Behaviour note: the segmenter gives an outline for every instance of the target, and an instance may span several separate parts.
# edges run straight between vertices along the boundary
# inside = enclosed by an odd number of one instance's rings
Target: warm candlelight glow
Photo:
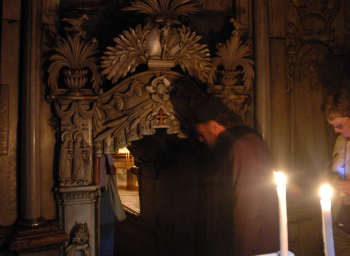
[[[319,193],[322,199],[323,198],[331,198],[333,193],[333,191],[330,185],[326,184],[325,184],[321,186]]]
[[[322,198],[320,201],[322,210],[322,214],[323,234],[324,244],[325,256],[335,256],[334,245],[333,234],[333,230],[332,226],[333,224],[331,210],[331,198],[333,191],[330,185],[326,184],[321,186],[319,193]]]
[[[288,256],[288,226],[287,215],[286,194],[286,185],[285,187],[286,179],[286,175],[281,172],[274,172],[275,180],[278,186],[277,185],[277,189],[279,204],[279,212],[280,234],[280,256]]]
[[[125,165],[126,169],[128,169],[133,166],[134,166],[134,159],[132,155],[131,155],[129,150],[125,147],[123,148],[119,148],[118,150],[118,154],[125,154]]]
[[[278,186],[284,186],[286,182],[286,175],[281,172],[274,172],[275,181]]]
[[[129,150],[125,147],[121,148],[119,148],[118,153],[124,153],[125,154],[129,152]]]

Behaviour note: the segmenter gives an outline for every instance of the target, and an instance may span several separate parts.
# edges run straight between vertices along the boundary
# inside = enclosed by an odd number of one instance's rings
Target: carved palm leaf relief
[[[147,63],[148,55],[147,50],[145,46],[146,42],[145,37],[150,31],[150,25],[149,22],[143,29],[139,24],[134,31],[131,27],[129,32],[124,30],[124,34],[119,36],[119,38],[115,38],[116,46],[114,47],[107,47],[108,51],[104,52],[105,56],[102,56],[101,67],[105,69],[102,71],[102,75],[107,75],[107,79],[111,80],[112,78],[112,83],[116,83],[121,77],[125,77],[129,71],[130,72],[133,73],[138,65]]]
[[[148,0],[144,1],[132,1],[131,6],[122,9],[128,11],[136,11],[139,13],[144,13],[149,15],[152,17],[157,17],[159,20],[165,17],[170,18],[169,16],[176,17],[182,15],[186,15],[202,10],[203,5],[197,3],[190,0]]]
[[[95,55],[99,53],[97,40],[95,39],[87,40],[83,38],[81,31],[76,30],[72,38],[68,33],[67,35],[67,39],[60,37],[56,40],[57,47],[53,47],[56,53],[50,56],[50,61],[52,61],[48,69],[49,74],[48,83],[52,91],[58,88],[58,78],[60,74],[60,70],[64,68],[64,80],[67,87],[71,89],[80,89],[86,84],[89,78],[89,74],[91,73],[90,82],[92,82],[92,87],[97,93],[102,82],[99,72],[98,57]]]
[[[236,84],[239,78],[239,75],[243,75],[244,89],[245,93],[250,92],[254,76],[254,62],[251,57],[251,47],[248,43],[244,45],[240,39],[239,33],[238,35],[233,30],[233,36],[224,44],[219,43],[217,46],[217,53],[218,57],[213,57],[212,60],[213,64],[213,68],[211,74],[212,78],[211,81],[216,80],[216,73],[221,73],[221,80],[224,86],[232,86]]]

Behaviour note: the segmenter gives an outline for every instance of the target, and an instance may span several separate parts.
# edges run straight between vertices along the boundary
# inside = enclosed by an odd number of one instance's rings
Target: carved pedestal
[[[66,232],[65,232],[59,228],[55,220],[47,221],[45,224],[37,228],[26,227],[20,226],[15,226],[12,230],[9,236],[8,242],[10,246],[10,251],[16,251],[19,255],[37,252],[39,256],[39,252],[50,250],[56,250],[61,247],[62,243],[68,241],[69,238]]]
[[[56,188],[56,198],[59,208],[59,217],[61,228],[67,232],[70,237],[70,241],[65,243],[65,248],[62,252],[62,255],[76,255],[74,251],[81,251],[85,253],[85,255],[89,255],[94,256],[99,254],[95,252],[97,251],[99,223],[99,209],[98,205],[99,189],[99,185],[92,185],[94,186],[72,187],[66,187]]]
[[[70,237],[69,241],[65,243],[64,249],[62,249],[62,255],[72,256],[78,253],[93,256],[98,255],[99,233],[99,209],[98,204],[99,190],[99,186],[93,179],[94,174],[92,156],[92,117],[95,112],[95,103],[91,108],[90,104],[96,97],[89,91],[86,92],[82,90],[80,96],[53,95],[52,97],[55,101],[55,110],[61,120],[60,125],[61,136],[59,157],[58,174],[58,186],[56,189],[56,198],[59,210],[59,219],[60,227],[68,233]]]

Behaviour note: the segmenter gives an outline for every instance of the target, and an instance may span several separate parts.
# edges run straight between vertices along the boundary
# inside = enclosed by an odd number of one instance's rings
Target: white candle
[[[280,256],[288,256],[288,236],[287,215],[286,194],[286,188],[285,184],[286,180],[286,176],[283,173],[279,172],[274,172],[275,178],[275,180],[278,186],[277,185],[277,189],[279,204],[279,210],[280,242]]]
[[[320,200],[321,204],[322,212],[323,234],[324,244],[325,255],[328,256],[333,256],[335,255],[334,246],[333,233],[332,224],[331,203],[331,197],[333,192],[331,187],[327,184],[326,184],[321,187],[320,191],[320,195],[322,199]]]

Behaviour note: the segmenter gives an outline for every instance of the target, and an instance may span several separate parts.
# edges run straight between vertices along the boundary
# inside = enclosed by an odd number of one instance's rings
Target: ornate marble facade
[[[247,123],[255,126],[269,143],[280,167],[289,171],[295,182],[306,185],[313,184],[318,171],[323,168],[335,136],[325,126],[324,120],[318,111],[321,97],[325,91],[347,84],[350,78],[342,71],[348,67],[349,34],[347,13],[350,9],[347,1],[262,1],[248,0],[226,1],[220,6],[216,1],[192,2],[181,10],[183,15],[188,10],[187,17],[197,17],[192,21],[172,15],[163,15],[139,0],[125,6],[119,1],[31,0],[20,3],[3,4],[2,44],[0,100],[1,110],[1,132],[0,177],[4,184],[0,190],[3,195],[0,203],[0,242],[11,236],[14,245],[22,244],[12,249],[21,252],[49,248],[52,241],[43,238],[49,233],[64,245],[63,254],[74,254],[75,249],[98,255],[98,165],[98,157],[105,153],[115,153],[119,148],[133,145],[137,149],[150,146],[144,159],[149,160],[152,153],[173,152],[175,147],[166,143],[163,137],[158,138],[155,147],[149,139],[159,131],[163,131],[171,138],[185,139],[190,123],[188,107],[209,95],[223,98],[229,108],[241,115]],[[299,255],[319,247],[317,233],[308,234],[318,228],[319,204],[304,204],[299,196],[290,197],[289,209],[292,251]],[[166,185],[159,185],[164,173],[159,166],[155,167],[148,163],[150,168],[144,167],[144,193],[157,194],[163,206],[171,207],[162,196],[172,196]],[[174,219],[162,216],[156,204],[143,201],[144,212],[149,219],[156,220],[154,225],[176,233],[177,228],[181,230],[186,244],[191,244],[188,233],[177,227],[175,221],[167,226],[161,224]],[[38,232],[26,233],[31,238],[12,235],[25,232],[20,228],[13,231],[15,220],[17,225],[41,226]],[[125,15],[120,18],[106,15],[98,6],[124,8]],[[215,230],[216,225],[199,218],[201,224],[206,223],[209,230]],[[113,23],[123,32],[117,33],[109,26],[100,25]],[[63,233],[57,229],[51,219],[59,220]],[[316,237],[312,246],[304,243],[309,237]],[[151,1],[163,8],[167,1]],[[222,41],[220,35],[225,29],[230,32]],[[175,154],[159,162],[170,163]],[[25,48],[20,48],[20,37],[26,42]],[[186,177],[179,164],[179,177]],[[166,179],[168,186],[178,176]],[[175,11],[177,1],[169,1]],[[16,10],[24,10],[23,20]],[[135,17],[150,17],[144,22]],[[156,193],[154,187],[161,187],[160,194]],[[80,233],[84,239],[75,239]],[[208,198],[214,195],[208,190]],[[26,35],[19,36],[22,29]]]
[[[91,230],[98,229],[97,217],[99,213],[95,211],[98,195],[98,184],[94,184],[93,178],[99,170],[93,169],[92,155],[97,157],[118,152],[119,148],[130,146],[133,141],[141,139],[146,136],[155,134],[157,129],[165,129],[168,134],[176,134],[180,138],[187,138],[191,123],[190,107],[207,97],[199,88],[197,83],[209,83],[208,92],[216,97],[221,97],[231,110],[244,117],[251,98],[250,94],[254,75],[251,44],[241,42],[241,35],[245,30],[233,18],[232,20],[239,28],[233,31],[231,39],[227,41],[226,45],[218,44],[218,56],[212,59],[206,45],[200,44],[201,37],[180,21],[177,17],[202,10],[202,5],[194,2],[183,3],[177,0],[169,1],[155,1],[148,5],[136,1],[123,10],[128,11],[146,12],[150,17],[145,25],[138,24],[135,29],[131,28],[113,39],[116,45],[107,47],[101,58],[101,65],[98,59],[98,43],[95,38],[90,39],[83,27],[84,21],[89,19],[87,13],[76,19],[63,18],[63,22],[68,22],[71,26],[65,27],[66,35],[56,35],[54,52],[50,57],[48,84],[50,89],[50,97],[60,121],[58,184],[56,191],[56,200],[59,205],[60,225],[68,234],[75,227],[75,223],[84,223]],[[98,241],[98,236],[90,232],[87,238],[90,252],[94,256],[95,245]],[[103,93],[103,76],[112,82],[113,88]],[[74,240],[66,243],[67,255],[73,254]],[[148,71],[136,72],[139,65],[147,65]],[[181,72],[171,70],[180,66]],[[84,215],[78,214],[78,209],[84,212]]]

